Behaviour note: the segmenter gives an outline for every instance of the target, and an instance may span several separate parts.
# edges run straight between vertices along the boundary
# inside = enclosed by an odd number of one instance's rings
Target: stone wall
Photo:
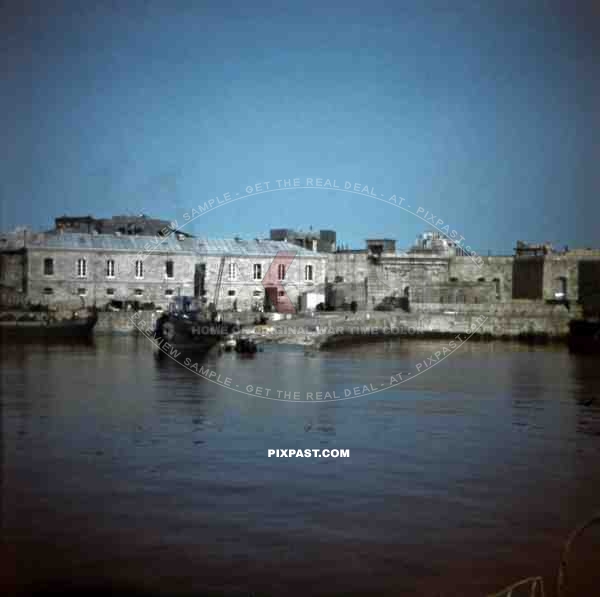
[[[24,250],[12,252],[0,253],[0,305],[7,307],[21,306],[26,298],[27,288],[27,280],[25,275],[27,256]]]
[[[590,250],[548,254],[543,256],[526,256],[514,258],[514,265],[515,287],[514,298],[524,298],[544,300],[555,300],[560,297],[571,302],[577,302],[584,296],[600,291],[600,269],[595,273],[596,264],[600,264],[600,254]],[[580,284],[580,272],[588,267],[588,273],[584,282]]]
[[[464,256],[451,257],[449,264],[449,279],[458,282],[467,282],[472,283],[479,282],[493,283],[495,299],[501,301],[512,299],[513,279],[513,264],[514,258],[511,256],[496,256],[480,257],[476,260],[470,257]]]
[[[485,304],[452,304],[444,305],[423,303],[414,306],[410,314],[399,313],[394,315],[394,319],[398,324],[411,325],[421,332],[446,334],[457,333],[468,333],[476,327],[479,334],[485,334],[495,337],[515,337],[533,335],[546,336],[550,338],[564,338],[568,333],[569,320],[581,316],[581,310],[573,305],[569,310],[563,305],[553,305],[532,301],[511,301],[505,303]]]
[[[426,292],[435,286],[448,281],[448,257],[417,257],[399,254],[386,254],[374,259],[365,251],[348,251],[330,255],[328,260],[327,277],[330,287],[329,295],[335,298],[335,304],[356,300],[359,304],[359,308],[372,308],[379,304],[387,297],[407,297],[411,300],[423,300]]]
[[[193,263],[188,256],[179,254],[159,253],[140,255],[134,252],[114,251],[90,251],[39,249],[29,249],[27,266],[28,286],[28,297],[31,302],[68,307],[79,307],[83,304],[87,306],[95,304],[100,308],[111,300],[149,302],[165,307],[173,295],[193,293]],[[53,275],[44,275],[44,261],[47,257],[53,260]],[[77,265],[79,259],[86,259],[86,276],[79,276]],[[135,261],[143,260],[143,277],[137,279]],[[107,276],[107,260],[113,260],[115,264],[114,277]],[[167,278],[166,264],[167,260],[173,261],[173,278]],[[51,294],[45,289],[52,289]]]
[[[588,260],[583,260],[578,263],[578,296],[586,312],[590,316],[600,317],[600,259]]]
[[[134,321],[134,311],[125,311],[121,312],[98,312],[98,320],[94,329],[94,334],[139,334],[138,328],[144,331],[147,329],[154,329],[155,323],[159,314],[153,311],[146,311],[138,312]]]
[[[333,283],[340,283],[363,284],[369,273],[369,263],[367,258],[368,254],[366,250],[364,251],[353,251],[332,253],[328,255],[326,273],[328,282]]]
[[[265,295],[265,288],[262,283],[274,260],[274,257],[243,257],[227,256],[224,263],[218,302],[218,309],[227,311],[236,308],[243,311],[254,309],[264,305]],[[299,309],[299,298],[302,293],[313,290],[317,287],[322,287],[326,274],[327,260],[325,255],[315,253],[314,256],[296,256],[287,269],[285,279],[281,281],[281,285],[294,306]],[[206,274],[204,285],[206,304],[214,303],[219,270],[221,263],[222,256],[196,256],[196,265],[204,265]],[[305,266],[312,266],[312,280],[306,280]],[[254,271],[254,265],[260,265],[260,273],[255,280]]]

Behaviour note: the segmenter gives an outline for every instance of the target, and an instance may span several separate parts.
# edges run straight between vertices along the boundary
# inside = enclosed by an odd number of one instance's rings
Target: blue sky
[[[517,239],[581,246],[599,246],[598,221],[600,93],[598,15],[592,3],[542,2],[305,2],[292,4],[262,2],[122,1],[56,2],[2,2],[0,12],[2,48],[1,110],[4,135],[0,159],[1,228],[5,230],[21,224],[48,229],[56,215],[139,213],[180,220],[183,213],[214,196],[242,191],[248,185],[279,179],[317,177],[362,183],[387,196],[397,194],[448,222],[481,252],[510,253]],[[414,216],[368,198],[322,190],[289,190],[237,201],[191,223],[189,231],[207,237],[266,235],[271,227],[335,228],[339,241],[358,247],[366,237],[393,237],[405,248],[426,225]]]

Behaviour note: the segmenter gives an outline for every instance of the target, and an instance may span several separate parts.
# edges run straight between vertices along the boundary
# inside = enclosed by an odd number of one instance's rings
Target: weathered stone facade
[[[297,308],[302,294],[324,286],[327,256],[283,242],[235,239],[219,241],[204,241],[172,234],[166,237],[108,235],[80,233],[24,233],[4,235],[0,255],[1,305],[35,304],[71,308],[92,305],[103,306],[113,301],[148,303],[164,307],[176,296],[194,297],[207,306],[217,303],[221,310],[246,310],[264,307],[266,298],[275,306],[285,298]],[[276,274],[272,284],[263,287],[263,281],[278,252],[293,255],[281,279]],[[219,269],[221,273],[218,294]]]
[[[196,267],[205,272],[204,282],[197,293],[200,298],[205,298],[207,304],[214,303],[216,296],[218,309],[226,310],[257,310],[264,308],[267,290],[262,283],[269,269],[274,264],[274,254],[254,255],[209,255],[195,254]],[[278,284],[272,284],[269,299],[272,303],[278,303],[283,297],[281,291],[285,293],[296,309],[300,309],[299,302],[302,293],[324,286],[327,259],[322,253],[296,253],[282,280],[277,280]],[[217,298],[216,290],[219,270],[223,261],[221,288]],[[291,249],[287,243],[275,243],[282,246],[282,251],[296,251],[297,247]],[[307,274],[307,267],[311,267],[310,280]]]
[[[510,297],[512,281],[512,258],[498,257],[483,258],[480,264],[471,257],[462,256],[436,255],[430,252],[425,254],[403,253],[383,253],[379,256],[374,256],[368,251],[343,251],[330,256],[327,275],[330,286],[330,295],[336,297],[336,304],[356,300],[361,308],[373,308],[388,298],[404,298],[409,303],[476,303],[495,302]]]
[[[22,230],[0,236],[0,305],[17,306],[25,303],[71,307],[94,304],[101,307],[112,301],[133,301],[165,307],[177,296],[194,297],[199,304],[224,310],[260,310],[271,305],[277,309],[286,303],[299,310],[306,293],[325,295],[330,306],[341,307],[356,302],[358,309],[371,309],[389,302],[406,309],[419,304],[487,304],[522,299],[544,302],[579,302],[600,307],[600,251],[591,249],[555,252],[549,246],[518,243],[517,255],[478,257],[465,255],[439,237],[405,251],[397,251],[394,239],[368,239],[366,249],[318,252],[285,241],[232,239],[208,240],[195,238],[163,228],[153,236],[119,233],[107,234],[54,231],[47,233],[33,233]],[[271,268],[281,266],[274,261],[279,254],[291,254],[283,276]],[[145,218],[146,225],[163,222]]]

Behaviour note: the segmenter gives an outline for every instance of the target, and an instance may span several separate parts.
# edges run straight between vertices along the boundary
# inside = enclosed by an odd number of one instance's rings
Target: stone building
[[[118,216],[102,220],[90,217],[56,218],[56,230],[38,234],[24,229],[0,235],[0,306],[39,304],[74,307],[96,304],[101,307],[112,301],[147,303],[165,307],[176,297],[191,297],[199,304],[224,310],[258,310],[273,307],[281,312],[313,307],[322,299],[333,307],[347,307],[354,301],[360,309],[370,309],[389,304],[406,309],[453,304],[495,303],[520,300],[567,304],[576,302],[600,312],[600,250],[585,249],[556,251],[549,245],[517,244],[515,255],[479,257],[467,255],[456,244],[435,233],[425,233],[406,251],[398,250],[394,239],[367,239],[365,249],[335,249],[335,231],[302,233],[287,229],[271,230],[271,239],[200,239],[174,229],[168,221],[145,217]]]
[[[554,251],[550,245],[528,245],[520,242],[513,256],[469,256],[455,244],[436,235],[420,235],[414,246],[405,251],[398,251],[391,239],[368,239],[366,249],[338,251],[329,257],[327,274],[328,295],[336,306],[356,300],[361,308],[372,308],[388,299],[407,306],[411,304],[492,303],[516,300],[535,300],[545,302],[575,302],[600,310],[600,249],[585,249]]]
[[[600,250],[594,249],[556,250],[548,243],[542,245],[530,244],[519,241],[515,250],[515,256],[512,264],[514,283],[513,298],[534,300],[579,302],[582,306],[598,311],[600,307]]]
[[[301,295],[324,286],[326,271],[327,256],[286,242],[260,239],[248,240],[238,238],[217,240],[205,239],[187,239],[181,243],[189,249],[194,258],[195,278],[195,295],[208,304],[216,302],[217,307],[227,310],[257,310],[270,304],[279,311],[285,311],[290,302],[294,309],[300,309]]]
[[[142,303],[166,304],[171,296],[193,291],[193,271],[188,254],[175,235],[166,236],[154,251],[148,253],[148,248],[154,246],[156,237],[111,235],[91,233],[37,233],[25,232],[16,239],[4,234],[0,239],[0,279],[4,305],[24,303],[59,306],[70,308],[96,304],[100,306],[112,301],[135,301]],[[15,262],[15,255],[20,255],[20,263]]]
[[[192,297],[208,307],[212,303],[222,310],[291,306],[298,308],[302,294],[324,286],[327,256],[282,241],[233,239],[229,240],[202,240],[175,232],[165,235],[149,236],[116,232],[112,234],[65,232],[60,228],[53,232],[35,233],[26,230],[0,235],[0,300],[3,306],[37,304],[69,308],[91,305],[103,306],[114,301],[148,303],[165,307],[176,296]],[[274,270],[270,269],[278,255]]]
[[[336,249],[336,232],[332,230],[319,230],[318,232],[310,231],[309,232],[290,229],[271,229],[270,234],[270,239],[275,240],[289,242],[308,250],[326,253],[333,253]]]
[[[495,300],[495,286],[490,283],[484,284],[478,279],[467,279],[450,274],[451,262],[455,269],[462,269],[458,263],[474,260],[470,257],[456,256],[456,252],[450,244],[417,245],[406,251],[397,250],[394,239],[367,239],[365,250],[341,250],[330,256],[327,275],[329,285],[328,295],[336,306],[354,301],[362,308],[374,308],[389,300],[408,309],[411,303],[480,302]]]

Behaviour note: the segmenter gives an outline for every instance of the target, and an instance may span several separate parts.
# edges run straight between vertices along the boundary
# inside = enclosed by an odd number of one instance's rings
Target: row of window
[[[234,281],[238,279],[238,273],[239,271],[237,263],[231,262],[228,267],[228,278],[230,281]],[[253,264],[253,279],[258,281],[263,279],[262,264]],[[304,277],[305,281],[313,281],[313,265],[306,265],[304,269]],[[278,264],[277,269],[277,276],[278,280],[285,280],[286,272],[286,264]]]
[[[88,266],[87,259],[83,258],[78,258],[76,265],[76,273],[78,278],[86,278],[88,273]],[[54,258],[45,258],[43,264],[43,269],[44,275],[49,276],[54,275]],[[105,264],[105,277],[110,278],[115,278],[115,261],[112,259],[108,259]],[[231,282],[237,280],[239,271],[237,263],[231,262],[228,267],[228,278]],[[137,260],[135,263],[135,277],[142,280],[144,276],[144,264],[142,260]],[[262,264],[253,264],[253,280],[263,280]],[[174,262],[168,259],[165,264],[165,272],[167,278],[174,278]],[[305,281],[313,281],[313,265],[306,265],[304,269],[304,277]],[[277,268],[277,274],[278,280],[285,280],[286,272],[286,268],[285,264],[279,264]]]
[[[50,287],[43,288],[43,294],[48,295],[54,295],[54,289]],[[87,288],[78,288],[77,294],[81,296],[85,296],[89,293]],[[106,288],[106,295],[111,296],[115,294],[115,288]],[[134,290],[134,294],[137,296],[141,296],[144,294],[144,290],[140,288]],[[172,296],[175,292],[171,289],[165,289],[165,296]]]
[[[88,274],[88,264],[86,258],[79,258],[76,263],[76,275],[80,278],[86,278]],[[43,264],[43,275],[50,276],[54,275],[54,258],[45,258]],[[115,278],[115,262],[112,258],[105,261],[105,274],[106,278]],[[144,264],[142,260],[137,260],[135,263],[135,275],[136,279],[144,279]],[[165,272],[167,278],[174,278],[174,262],[168,259],[165,264]]]
[[[48,295],[54,295],[54,289],[50,287],[43,288],[43,294]],[[81,296],[85,296],[89,293],[87,288],[78,288],[77,294]],[[115,288],[106,288],[106,295],[110,296],[115,295]],[[256,290],[252,292],[254,297],[259,297],[263,296],[264,292],[260,290]],[[145,293],[143,289],[135,289],[133,293],[137,296],[141,296]],[[172,296],[175,292],[171,289],[165,289],[165,296]],[[231,297],[236,296],[236,290],[229,290],[227,294]],[[286,293],[282,290],[279,291],[279,296],[282,296]]]

